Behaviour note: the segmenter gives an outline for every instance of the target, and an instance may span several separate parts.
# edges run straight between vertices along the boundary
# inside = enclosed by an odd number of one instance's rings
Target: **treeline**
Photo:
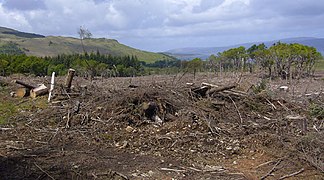
[[[77,72],[79,76],[91,76],[116,77],[135,76],[153,74],[169,74],[183,72],[191,72],[195,73],[201,71],[226,72],[260,71],[265,73],[268,77],[279,77],[284,79],[305,77],[313,74],[314,70],[314,66],[317,61],[323,59],[322,55],[315,48],[299,44],[289,44],[278,42],[268,48],[264,44],[254,45],[247,49],[243,46],[230,49],[209,57],[206,61],[196,58],[190,61],[170,60],[162,60],[147,64],[138,60],[137,56],[121,56],[103,55],[98,52],[87,54],[60,55],[53,57],[42,57],[28,56],[18,51],[14,44],[6,46],[6,53],[0,52],[0,75],[4,76],[16,73],[22,73],[33,74],[41,76],[45,75],[49,75],[54,71],[59,75],[64,75],[69,68],[74,68]],[[14,52],[18,52],[18,55],[13,55]]]
[[[283,79],[292,78],[298,78],[308,76],[314,74],[314,66],[317,61],[323,58],[321,54],[313,47],[308,46],[295,43],[293,44],[289,44],[278,42],[273,45],[269,48],[266,47],[265,44],[254,45],[247,49],[242,46],[237,48],[233,48],[209,57],[206,66],[206,68],[221,72],[224,71],[248,71],[252,72],[259,69],[267,73],[267,77],[279,77]]]
[[[0,75],[4,76],[16,73],[20,73],[33,74],[40,76],[49,75],[54,71],[59,75],[64,75],[69,68],[74,68],[80,76],[135,76],[140,75],[144,73],[144,69],[141,62],[137,58],[136,56],[119,56],[103,55],[98,52],[87,54],[60,55],[53,57],[42,57],[28,56],[24,54],[18,55],[4,54],[0,54]]]

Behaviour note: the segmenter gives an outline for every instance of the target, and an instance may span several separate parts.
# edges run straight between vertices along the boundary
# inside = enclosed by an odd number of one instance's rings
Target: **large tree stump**
[[[38,87],[33,89],[30,91],[30,95],[32,98],[36,98],[38,96],[44,95],[48,93],[49,90],[48,89],[43,83],[42,85]]]
[[[65,83],[65,86],[67,90],[67,92],[70,92],[73,78],[75,73],[75,70],[73,69],[69,69],[68,72]]]

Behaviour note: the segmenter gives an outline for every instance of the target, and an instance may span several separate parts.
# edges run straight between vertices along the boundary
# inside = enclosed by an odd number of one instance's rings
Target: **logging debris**
[[[111,169],[131,179],[141,178],[154,179],[173,177],[179,179],[191,177],[195,179],[210,179],[219,177],[225,179],[246,179],[303,177],[307,174],[315,174],[319,172],[315,167],[322,169],[321,159],[323,158],[321,138],[323,129],[320,119],[311,119],[304,107],[281,96],[277,96],[274,91],[267,90],[254,93],[250,93],[241,85],[237,84],[233,85],[228,81],[217,83],[206,83],[202,80],[191,83],[184,79],[175,85],[161,77],[155,81],[135,81],[130,82],[129,78],[114,78],[89,82],[79,77],[75,77],[69,93],[66,89],[65,78],[58,78],[56,87],[53,91],[53,98],[47,108],[34,110],[17,115],[18,123],[12,126],[7,130],[2,130],[2,137],[11,141],[3,141],[4,147],[12,147],[2,149],[2,153],[9,157],[22,156],[26,162],[24,169],[14,168],[7,168],[8,173],[12,169],[24,177],[47,178],[46,172],[55,179],[84,178],[114,178],[118,173],[106,173]],[[289,156],[280,162],[268,160]],[[253,167],[263,162],[267,162],[257,167],[257,172]],[[248,178],[251,173],[254,178]],[[316,130],[311,126],[316,125]],[[40,167],[35,167],[35,162]]]

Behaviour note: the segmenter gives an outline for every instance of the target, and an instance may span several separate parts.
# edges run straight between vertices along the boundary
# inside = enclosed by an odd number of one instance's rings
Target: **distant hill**
[[[0,27],[0,51],[10,47],[10,50],[12,50],[13,46],[21,52],[21,51],[28,55],[43,56],[55,56],[61,54],[68,54],[81,53],[83,52],[81,44],[79,39],[70,37],[50,36],[45,36],[37,34],[17,31],[9,28]],[[85,39],[84,42],[85,48],[87,52],[95,52],[99,51],[101,54],[109,54],[117,56],[123,56],[130,55],[128,56],[136,55],[140,61],[144,61],[150,63],[160,60],[174,59],[173,57],[160,53],[156,53],[144,51],[137,49],[121,44],[116,40],[112,39],[100,38],[92,38],[90,39]]]
[[[269,47],[278,41],[286,43],[297,43],[305,45],[315,47],[323,56],[324,54],[324,38],[301,37],[300,37],[296,38],[290,38],[278,40],[261,42],[246,43],[223,47],[192,47],[175,49],[169,50],[165,52],[164,53],[182,60],[190,60],[196,58],[196,57],[204,59],[207,59],[210,55],[215,54],[215,56],[218,52],[222,52],[229,49],[241,46],[243,46],[247,48],[251,47],[254,44],[258,44],[265,43],[266,46]]]

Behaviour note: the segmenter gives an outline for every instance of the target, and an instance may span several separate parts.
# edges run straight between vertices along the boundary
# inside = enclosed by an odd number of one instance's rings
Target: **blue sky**
[[[22,31],[48,35],[56,35],[77,37],[78,27],[83,26],[90,30],[95,37],[113,38],[124,44],[140,49],[152,51],[164,51],[175,48],[190,47],[205,47],[224,46],[247,42],[263,41],[294,37],[324,37],[324,0],[208,0],[0,0],[0,25]]]

